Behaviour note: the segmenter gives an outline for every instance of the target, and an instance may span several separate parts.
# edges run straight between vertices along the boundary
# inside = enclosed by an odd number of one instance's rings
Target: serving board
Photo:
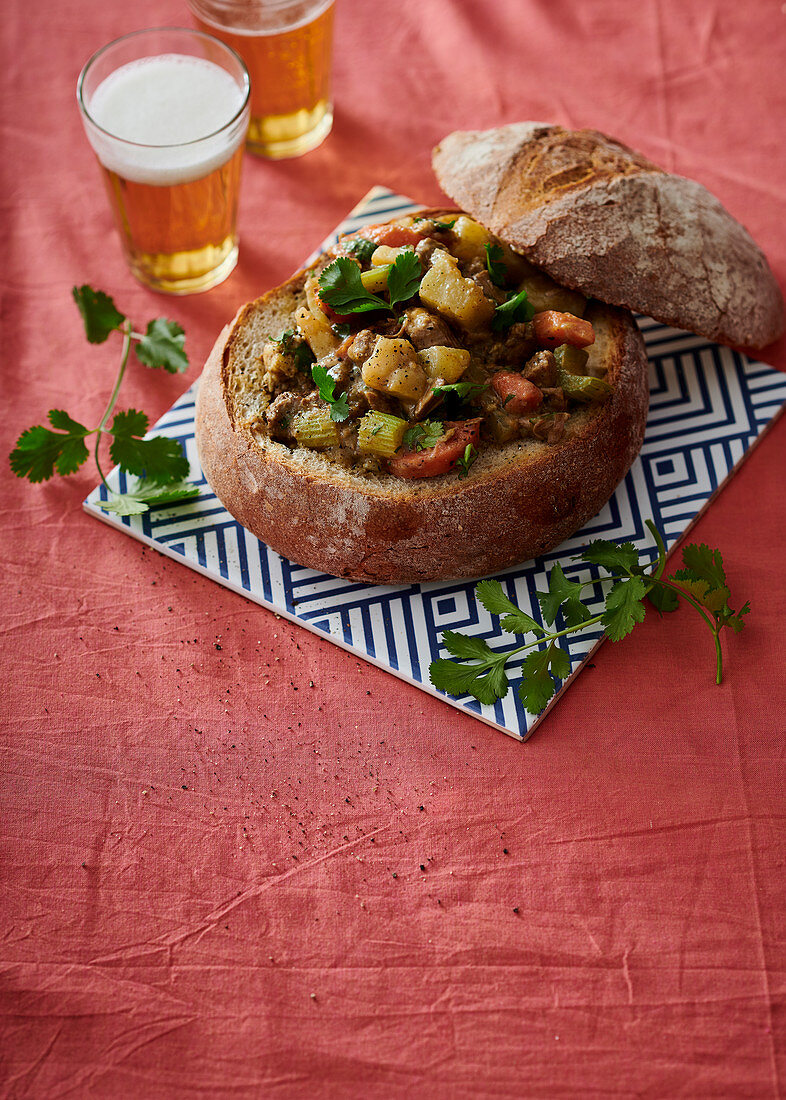
[[[371,586],[343,580],[303,568],[276,554],[233,520],[206,484],[196,453],[193,418],[197,381],[160,420],[151,433],[179,439],[189,459],[192,479],[201,489],[198,497],[178,505],[159,506],[144,515],[120,518],[102,511],[97,503],[107,495],[101,485],[83,503],[89,513],[278,614],[289,619],[509,735],[525,741],[575,677],[603,636],[597,628],[562,640],[571,660],[571,671],[544,712],[536,718],[525,712],[519,698],[515,662],[509,669],[511,692],[491,707],[469,697],[454,699],[434,689],[427,678],[430,661],[446,654],[440,643],[442,630],[456,629],[484,638],[494,649],[509,649],[522,642],[501,631],[497,619],[487,613],[474,597],[474,582],[436,583],[406,586]],[[631,542],[654,560],[657,553],[644,521],[652,519],[671,549],[732,474],[761,433],[786,404],[786,375],[736,352],[645,318],[638,318],[650,362],[651,403],[644,443],[640,456],[603,510],[576,534],[551,553],[497,575],[509,597],[538,621],[542,621],[535,592],[547,590],[547,574],[558,561],[570,580],[598,578],[596,567],[578,567],[574,559],[592,538]],[[334,241],[338,233],[419,209],[413,202],[380,186],[371,191],[314,254]],[[585,601],[594,615],[603,608],[603,588],[599,582]],[[125,491],[125,475],[115,469],[107,479],[114,490]]]

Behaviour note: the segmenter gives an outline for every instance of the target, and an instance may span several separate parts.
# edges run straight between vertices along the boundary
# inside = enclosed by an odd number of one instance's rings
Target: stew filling
[[[583,316],[587,303],[582,295],[559,286],[466,215],[414,216],[394,224],[370,226],[342,238],[305,284],[306,302],[295,314],[293,327],[264,344],[261,367],[264,393],[263,431],[288,447],[309,447],[342,464],[367,473],[388,473],[404,478],[435,477],[455,470],[464,476],[483,447],[529,437],[554,445],[562,440],[571,415],[588,404],[607,400],[613,391],[599,369],[589,367],[587,348],[595,342],[593,327]]]

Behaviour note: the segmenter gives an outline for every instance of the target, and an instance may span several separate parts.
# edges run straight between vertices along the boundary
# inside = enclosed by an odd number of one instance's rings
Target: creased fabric
[[[79,504],[97,480],[91,464],[70,478],[32,487],[0,463],[3,566],[0,866],[0,1095],[16,1098],[103,1097],[778,1097],[786,1092],[784,872],[786,865],[786,807],[784,803],[786,419],[773,427],[690,536],[722,549],[734,599],[753,605],[744,633],[724,639],[725,683],[716,688],[710,632],[687,609],[661,620],[652,612],[626,641],[605,645],[524,747],[87,517]],[[102,43],[144,25],[188,24],[186,5],[170,0],[125,5],[13,1],[4,9],[0,312],[5,448],[52,407],[97,424],[114,380],[117,345],[88,346],[69,291],[84,282],[108,291],[138,326],[162,314],[184,325],[192,367],[184,379],[130,365],[119,405],[159,416],[196,377],[216,336],[241,303],[283,280],[369,188],[378,182],[430,205],[443,200],[430,169],[430,149],[445,133],[529,118],[601,129],[712,189],[760,242],[782,284],[786,281],[784,16],[779,4],[657,0],[643,4],[457,0],[339,0],[336,30],[334,132],[321,148],[300,160],[243,164],[240,266],[224,285],[198,298],[162,298],[128,275],[74,100],[81,63]],[[783,342],[761,357],[786,370]]]

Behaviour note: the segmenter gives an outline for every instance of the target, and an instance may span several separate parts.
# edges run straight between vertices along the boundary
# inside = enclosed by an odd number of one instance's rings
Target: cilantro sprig
[[[433,448],[445,434],[444,423],[427,419],[416,423],[404,432],[402,440],[403,445],[411,451],[421,451]]]
[[[179,374],[188,368],[183,328],[161,317],[150,321],[144,333],[137,332],[107,294],[86,285],[73,288],[73,296],[83,320],[88,341],[93,344],[104,343],[115,330],[122,333],[121,361],[114,387],[98,427],[89,428],[58,408],[48,412],[49,427],[35,425],[22,433],[10,455],[10,465],[16,475],[37,483],[76,472],[89,457],[88,439],[95,436],[94,457],[101,480],[108,492],[108,500],[98,502],[103,510],[121,515],[139,514],[148,510],[151,504],[185,499],[197,495],[198,489],[187,482],[189,464],[178,441],[164,437],[145,438],[149,423],[147,415],[135,409],[113,414],[132,347],[138,360],[146,366]],[[111,437],[110,458],[122,470],[136,477],[136,483],[125,493],[115,493],[107,483],[99,457],[99,447],[104,436]]]
[[[324,268],[318,279],[321,300],[338,314],[344,316],[351,314],[378,311],[394,312],[394,306],[413,297],[418,290],[423,273],[421,262],[413,251],[407,250],[400,253],[388,270],[387,281],[388,301],[366,289],[362,281],[360,269],[355,262],[347,257],[339,257]]]
[[[646,523],[655,540],[658,556],[652,569],[642,562],[637,548],[630,542],[619,545],[603,540],[593,541],[578,561],[602,568],[609,576],[571,581],[558,563],[550,572],[547,591],[536,593],[542,616],[542,624],[518,608],[505,594],[499,581],[483,580],[476,587],[476,595],[483,608],[499,618],[502,631],[531,638],[513,649],[493,650],[484,639],[446,630],[441,640],[450,657],[433,660],[429,669],[432,685],[454,696],[469,695],[488,705],[506,696],[510,688],[505,666],[516,657],[521,661],[519,695],[527,712],[538,715],[556,693],[558,683],[570,675],[570,658],[559,639],[600,623],[612,642],[625,637],[645,618],[645,600],[661,612],[674,612],[682,601],[696,609],[712,632],[716,657],[716,684],[722,681],[721,631],[726,627],[739,634],[750,609],[747,601],[737,612],[729,604],[730,594],[720,552],[704,545],[688,544],[682,551],[683,569],[664,577],[666,550],[660,533],[650,520]],[[603,611],[594,614],[582,599],[583,590],[605,584]]]
[[[484,245],[486,256],[486,266],[490,277],[494,285],[500,288],[505,286],[507,267],[504,262],[504,252],[501,246],[497,244],[487,243]]]
[[[305,340],[295,338],[294,330],[290,329],[283,332],[276,342],[280,345],[282,355],[290,355],[294,359],[297,369],[302,372],[308,373],[311,366],[315,361],[315,356],[308,344]]]
[[[362,263],[369,262],[371,257],[376,250],[378,246],[375,241],[362,237],[357,237],[344,244],[344,249],[347,254],[354,256]]]
[[[463,455],[458,458],[456,462],[456,467],[459,471],[459,478],[465,478],[468,476],[470,468],[478,457],[478,453],[472,444],[468,443],[465,448]]]
[[[335,422],[340,422],[346,420],[349,414],[349,407],[345,392],[339,395],[335,394],[336,381],[329,374],[326,367],[314,364],[311,369],[311,374],[321,398],[330,405],[330,417]]]
[[[514,323],[530,321],[534,315],[535,311],[533,305],[529,302],[526,288],[517,293],[511,292],[505,302],[497,306],[490,325],[494,331],[507,331]]]
[[[468,401],[479,395],[487,389],[489,384],[469,381],[462,381],[455,383],[447,383],[433,387],[432,393],[439,395],[453,395],[461,401]]]

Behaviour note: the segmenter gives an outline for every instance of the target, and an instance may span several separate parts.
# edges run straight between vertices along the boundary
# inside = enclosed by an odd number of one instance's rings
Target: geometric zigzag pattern
[[[517,643],[474,598],[474,582],[386,587],[358,584],[308,570],[278,556],[237,524],[209,490],[199,467],[193,436],[194,386],[177,401],[153,431],[180,440],[190,461],[193,480],[202,488],[198,498],[180,505],[156,507],[142,516],[115,518],[95,507],[105,490],[100,486],[84,501],[87,511],[189,566],[516,738],[525,740],[539,720],[525,713],[518,697],[514,664],[509,670],[512,692],[491,707],[470,698],[455,699],[434,691],[427,678],[430,661],[445,654],[440,645],[441,631],[451,628],[478,635],[496,649],[510,649]],[[656,555],[644,520],[652,518],[671,548],[732,472],[759,435],[786,402],[786,375],[729,349],[639,317],[650,360],[651,403],[645,439],[640,456],[603,510],[574,536],[549,554],[498,575],[508,595],[539,622],[541,614],[535,592],[546,589],[546,573],[558,562],[571,579],[598,579],[592,567],[577,567],[573,559],[593,537],[632,542]],[[343,232],[415,208],[413,203],[383,188],[375,188],[334,232]],[[559,690],[564,690],[603,635],[597,629],[568,640],[571,671]],[[604,593],[598,580],[587,603],[592,611],[600,609]],[[122,492],[124,476],[116,469],[107,480]]]

